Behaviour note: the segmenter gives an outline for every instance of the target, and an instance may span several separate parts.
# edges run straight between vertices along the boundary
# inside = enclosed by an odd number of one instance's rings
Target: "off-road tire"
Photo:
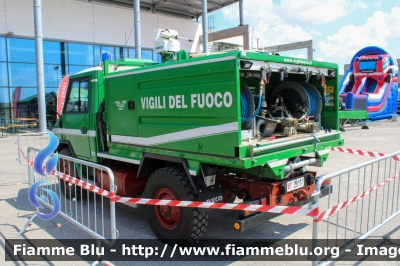
[[[77,200],[75,201],[81,200],[81,188],[78,186],[74,185],[70,186],[69,183],[61,179],[59,180],[60,184],[60,189],[62,194],[64,194],[67,199],[72,200]],[[59,172],[67,174],[76,178],[79,178],[76,173],[75,168],[75,164],[72,162],[67,162],[60,158],[59,161],[60,168]],[[60,149],[59,154],[71,157],[73,157],[73,155],[70,149],[69,148],[65,148],[61,150]]]
[[[206,229],[208,222],[208,214],[206,209],[189,208],[183,207],[155,206],[148,205],[144,207],[148,222],[154,234],[162,241],[169,243],[177,241],[193,243],[198,241],[203,235]],[[154,172],[150,177],[146,185],[143,196],[144,198],[157,199],[170,199],[190,201],[197,201],[197,195],[183,168],[179,166],[162,168]],[[168,212],[167,216],[164,212]]]

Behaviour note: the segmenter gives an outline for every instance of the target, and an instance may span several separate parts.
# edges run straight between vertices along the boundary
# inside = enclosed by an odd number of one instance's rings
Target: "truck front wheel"
[[[170,206],[149,205],[144,207],[148,222],[153,232],[157,238],[166,242],[171,242],[171,240],[176,240],[194,242],[201,238],[205,231],[208,221],[208,214],[205,209],[190,208]],[[164,200],[174,200],[195,201],[197,198],[191,183],[182,167],[167,167],[158,170],[151,175],[147,183],[143,196],[145,198]]]

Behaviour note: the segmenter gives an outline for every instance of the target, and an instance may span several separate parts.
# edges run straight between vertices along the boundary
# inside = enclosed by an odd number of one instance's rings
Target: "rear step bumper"
[[[235,226],[236,230],[241,232],[252,228],[269,220],[281,215],[282,214],[274,213],[261,213],[259,212],[243,218],[238,219],[233,223],[237,223],[241,226],[237,230]],[[328,185],[321,189],[321,196],[319,197],[323,197],[327,195],[332,192],[333,187],[330,185]],[[311,197],[308,201],[296,202],[295,202],[286,206],[302,206],[311,202],[312,198]]]

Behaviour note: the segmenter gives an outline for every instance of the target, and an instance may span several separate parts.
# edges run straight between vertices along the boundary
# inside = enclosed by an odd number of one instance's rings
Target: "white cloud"
[[[400,6],[394,7],[389,11],[379,10],[383,1],[374,2],[363,0],[332,0],[328,1],[314,0],[284,0],[279,1],[271,0],[249,0],[244,2],[244,15],[245,23],[253,27],[253,39],[259,38],[260,47],[264,47],[314,39],[324,40],[314,44],[316,49],[315,60],[336,62],[341,66],[349,61],[358,50],[366,46],[377,45],[385,48],[394,42],[394,38],[400,38]],[[363,23],[359,22],[342,27],[334,34],[324,37],[324,31],[314,29],[315,24],[320,26],[324,24],[331,29],[336,21],[347,15],[366,11],[373,9],[377,10]],[[238,3],[221,9],[225,19],[239,22],[238,13]],[[360,21],[355,16],[351,21]],[[296,51],[287,54],[296,54]]]
[[[313,39],[311,38],[313,37],[299,26],[284,22],[286,19],[277,12],[278,6],[271,0],[253,0],[249,1],[244,1],[244,14],[245,22],[253,27],[254,30],[252,38],[255,39],[259,38],[260,47],[282,44]],[[234,20],[238,20],[238,4],[235,4],[221,10],[226,18]]]
[[[355,54],[360,49],[366,46],[376,45],[377,46],[387,46],[388,38],[393,37],[400,37],[400,12],[400,7],[393,7],[390,14],[380,11],[375,11],[371,17],[362,25],[358,26],[354,25],[350,25],[340,28],[336,34],[327,37],[327,40],[319,42],[319,46],[324,55],[331,57],[348,58]]]
[[[318,36],[319,36],[323,35],[322,32],[315,30],[312,29],[309,31],[311,35]]]
[[[354,10],[359,9],[367,9],[367,4],[360,0],[332,0],[328,1],[312,0],[285,0],[281,6],[279,6],[279,12],[281,15],[288,14],[288,16],[291,20],[296,21],[308,22],[314,24],[318,24],[331,22],[337,19]]]
[[[263,27],[263,30],[257,30],[254,34],[254,38],[260,38],[260,46],[263,47],[274,45],[284,44],[312,39],[312,37],[299,26],[283,25],[278,25],[274,26]]]
[[[307,30],[307,27],[301,27],[307,23],[306,25],[326,23],[333,21],[356,9],[363,9],[367,8],[367,4],[361,0],[332,0],[328,1],[314,0],[287,0],[276,3],[272,0],[252,0],[250,1],[244,1],[244,18],[246,23],[252,26],[254,30],[252,38],[255,39],[259,38],[261,47],[283,44],[294,42],[309,40],[314,36],[322,36],[322,33],[316,30]],[[238,20],[238,4],[233,4],[221,10],[225,18],[233,20]]]
[[[250,1],[244,1],[244,17],[247,23],[252,24],[257,24],[255,23],[249,23],[252,22],[257,22],[259,21],[271,23],[281,23],[284,21],[274,11],[275,7],[272,0],[252,0]],[[234,4],[222,9],[222,12],[226,18],[233,19],[238,21],[238,15],[239,13],[238,4]]]

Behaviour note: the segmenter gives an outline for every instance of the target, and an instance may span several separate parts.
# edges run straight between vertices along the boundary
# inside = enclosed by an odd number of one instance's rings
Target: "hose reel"
[[[260,89],[258,98],[256,98],[258,102],[257,107],[255,107],[255,96],[244,82],[240,83],[241,122],[242,130],[247,130],[253,127],[252,121],[256,118],[255,135],[264,137],[273,135],[277,124],[280,124],[284,135],[289,136],[294,134],[298,131],[309,132],[313,133],[316,129],[316,125],[314,122],[319,122],[322,105],[322,98],[317,88],[311,84],[306,82],[298,82],[288,81],[280,84],[272,91],[270,98],[272,103],[267,106],[263,95],[264,87],[264,83],[260,81]],[[308,122],[310,117],[313,117],[312,121]],[[262,111],[260,112],[262,106]]]
[[[319,121],[322,108],[322,98],[317,88],[311,84],[306,82],[299,82],[287,81],[278,85],[273,91],[270,98],[272,102],[279,96],[282,98],[288,110],[294,118],[300,119],[304,114],[305,109],[308,117],[314,117],[314,121],[318,122]]]
[[[259,99],[258,109],[255,113],[255,107],[253,95],[251,91],[246,84],[242,81],[240,83],[240,92],[241,114],[241,119],[242,123],[241,124],[242,130],[245,130],[250,129],[252,125],[252,121],[254,117],[258,112],[260,108],[261,103],[261,99]]]

